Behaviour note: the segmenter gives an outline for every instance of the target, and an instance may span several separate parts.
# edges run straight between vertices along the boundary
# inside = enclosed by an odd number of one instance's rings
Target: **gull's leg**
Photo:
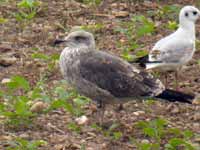
[[[165,80],[165,88],[168,88],[168,74],[166,73],[164,74]]]
[[[118,106],[117,104],[117,109],[115,109],[115,118],[118,120],[116,121],[120,121],[120,110],[121,112],[124,108],[123,109],[123,104],[121,102]]]
[[[104,118],[105,106],[105,105],[102,101],[98,101],[97,104],[97,108],[100,110],[97,110],[98,115],[97,115],[100,125],[102,126]]]
[[[178,76],[178,71],[179,70],[175,71],[175,76],[176,84],[175,82],[176,91],[178,91],[179,90],[178,85],[178,80],[179,74]]]
[[[123,106],[123,104],[119,104],[118,107],[119,112],[120,111],[124,109]]]

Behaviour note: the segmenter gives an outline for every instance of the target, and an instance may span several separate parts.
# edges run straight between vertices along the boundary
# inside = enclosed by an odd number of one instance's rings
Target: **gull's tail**
[[[170,101],[171,102],[177,102],[175,101],[185,103],[189,103],[191,104],[195,97],[196,96],[191,95],[176,91],[168,89],[166,89],[166,90],[162,92],[162,93],[155,97],[158,98]]]
[[[147,70],[159,67],[159,66],[163,65],[161,61],[155,61],[153,62],[147,62],[145,66],[145,67]]]
[[[148,55],[144,55],[146,56],[140,57],[135,59],[132,63],[138,63],[140,67],[145,68],[146,68],[146,64],[148,61]]]
[[[148,58],[150,56],[146,55],[145,56],[137,58],[132,62],[130,63],[138,63],[140,67],[144,68],[148,70],[148,69],[152,69],[158,67],[162,64],[162,61],[149,61]]]

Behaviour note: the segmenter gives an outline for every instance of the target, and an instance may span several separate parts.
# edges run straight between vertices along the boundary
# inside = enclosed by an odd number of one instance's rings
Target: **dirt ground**
[[[91,7],[69,0],[44,0],[42,8],[37,15],[28,25],[24,25],[16,21],[12,14],[17,11],[16,1],[12,1],[0,4],[0,15],[10,20],[4,24],[0,24],[0,55],[11,56],[16,58],[16,62],[7,67],[0,66],[0,81],[6,78],[10,78],[14,75],[21,75],[28,79],[33,87],[47,69],[48,64],[40,61],[31,57],[35,50],[46,55],[57,54],[61,53],[63,47],[54,47],[52,44],[55,39],[59,37],[64,37],[73,26],[97,24],[104,24],[103,28],[94,32],[98,49],[112,53],[119,56],[123,50],[117,46],[117,42],[124,39],[123,35],[114,31],[120,22],[125,22],[131,19],[131,15],[140,14],[146,15],[146,12],[150,10],[155,11],[163,5],[176,4],[182,6],[190,4],[200,6],[200,0],[192,0],[164,1],[154,1],[156,2],[147,1],[129,2],[125,0],[117,2],[113,0],[106,0],[104,5],[100,7]],[[90,105],[87,109],[86,115],[89,119],[88,123],[81,127],[81,132],[77,133],[72,131],[67,128],[67,124],[75,119],[75,118],[65,111],[61,109],[44,114],[39,115],[34,121],[34,125],[30,128],[17,130],[9,129],[4,125],[0,124],[0,149],[5,149],[6,145],[6,141],[15,136],[21,137],[30,140],[44,140],[48,142],[39,149],[43,150],[67,150],[82,149],[81,145],[85,145],[85,150],[131,150],[136,149],[135,145],[130,142],[128,136],[134,136],[141,140],[147,138],[143,136],[133,126],[134,123],[141,120],[151,120],[159,117],[167,119],[171,127],[175,127],[183,130],[188,129],[200,135],[200,105],[194,105],[178,103],[171,103],[163,101],[159,101],[149,105],[141,101],[126,103],[124,110],[118,113],[121,123],[120,130],[124,135],[118,140],[114,140],[104,135],[90,126],[98,119],[91,113]],[[200,56],[200,47],[197,47],[194,58],[182,71],[180,82],[180,90],[189,93],[200,94],[200,66],[197,62]],[[141,38],[141,43],[145,44],[144,49],[150,49],[157,40],[166,35],[172,32],[172,31],[158,27],[157,31],[151,36]],[[58,80],[62,79],[58,66],[52,71],[48,72],[46,83],[51,86]],[[109,106],[106,111],[105,122],[111,122],[116,120],[114,116],[116,115],[114,108]],[[128,14],[123,16],[115,15],[118,10],[128,12]],[[200,41],[200,25],[197,23],[196,34]],[[169,86],[173,88],[174,84],[173,76],[170,74]],[[164,16],[159,22],[164,25],[167,21]],[[194,139],[193,142],[200,145],[200,139]]]

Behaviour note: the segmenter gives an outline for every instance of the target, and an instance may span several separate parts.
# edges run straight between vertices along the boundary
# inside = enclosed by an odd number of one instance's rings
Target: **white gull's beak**
[[[200,16],[200,10],[198,8],[197,13],[198,11],[198,16]]]

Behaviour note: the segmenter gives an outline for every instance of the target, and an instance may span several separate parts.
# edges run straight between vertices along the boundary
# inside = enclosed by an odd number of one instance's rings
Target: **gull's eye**
[[[187,17],[190,15],[186,12],[185,15]]]
[[[80,36],[76,36],[75,39],[77,41],[81,41],[85,39],[85,37]]]
[[[193,13],[192,11],[193,15],[197,15],[197,11],[193,11]]]

